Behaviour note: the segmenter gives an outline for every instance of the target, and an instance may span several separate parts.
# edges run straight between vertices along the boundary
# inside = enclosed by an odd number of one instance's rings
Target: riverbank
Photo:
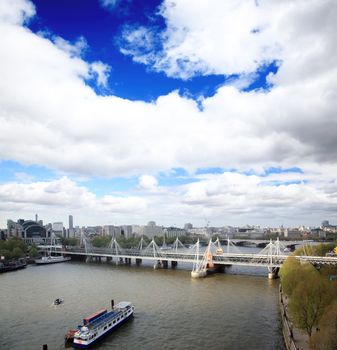
[[[279,290],[279,301],[280,311],[282,322],[282,328],[284,341],[286,346],[287,350],[309,350],[308,337],[306,334],[294,327],[289,317],[287,309],[288,307],[288,301],[287,296],[283,295],[281,283],[280,285]]]

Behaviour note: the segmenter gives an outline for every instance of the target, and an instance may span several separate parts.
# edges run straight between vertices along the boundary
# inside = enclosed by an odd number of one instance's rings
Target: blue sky
[[[333,49],[336,25],[333,16],[336,6],[334,1],[308,3],[301,0],[295,8],[290,0],[281,4],[250,1],[209,1],[172,0],[161,1],[77,0],[67,1],[19,0],[15,3],[5,0],[0,11],[1,46],[6,54],[0,58],[1,73],[0,126],[3,131],[0,140],[0,228],[8,218],[31,217],[37,212],[48,221],[64,221],[71,213],[79,225],[118,223],[145,223],[152,219],[163,225],[193,223],[201,226],[206,216],[215,226],[252,224],[267,225],[317,225],[324,219],[336,220],[336,152],[334,131],[336,102],[332,97],[336,89],[336,53]],[[318,48],[307,41],[308,36],[322,45]]]

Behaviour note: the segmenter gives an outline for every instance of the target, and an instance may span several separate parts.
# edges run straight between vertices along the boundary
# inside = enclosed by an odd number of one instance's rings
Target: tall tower
[[[69,215],[69,230],[73,230],[74,226],[73,225],[73,216],[71,215]]]
[[[38,214],[35,214],[35,221],[38,222]]]

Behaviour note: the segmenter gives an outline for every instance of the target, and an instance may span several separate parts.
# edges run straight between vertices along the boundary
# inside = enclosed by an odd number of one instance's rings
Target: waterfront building
[[[211,237],[212,233],[212,229],[208,227],[202,227],[200,228],[192,228],[188,230],[188,234],[189,233],[193,235],[199,236],[203,236],[208,238]]]
[[[186,235],[186,230],[184,229],[173,227],[163,228],[163,234],[168,238],[174,238],[178,237],[178,238]]]
[[[286,228],[284,231],[284,237],[290,239],[295,239],[300,238],[302,237],[301,233],[302,232],[297,229],[290,229]]]
[[[7,220],[7,227],[8,237],[19,237],[24,240],[26,244],[42,244],[48,242],[50,239],[50,234],[43,225],[39,222],[31,220],[26,220],[20,219],[16,222],[11,220]]]

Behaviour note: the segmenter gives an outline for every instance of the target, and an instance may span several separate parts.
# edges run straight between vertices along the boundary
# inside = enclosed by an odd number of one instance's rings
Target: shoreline
[[[287,350],[309,350],[308,342],[307,341],[306,336],[294,327],[293,327],[292,323],[289,318],[287,311],[287,304],[286,297],[283,295],[281,283],[280,282],[279,289],[279,303],[282,325],[282,330],[284,342]]]

